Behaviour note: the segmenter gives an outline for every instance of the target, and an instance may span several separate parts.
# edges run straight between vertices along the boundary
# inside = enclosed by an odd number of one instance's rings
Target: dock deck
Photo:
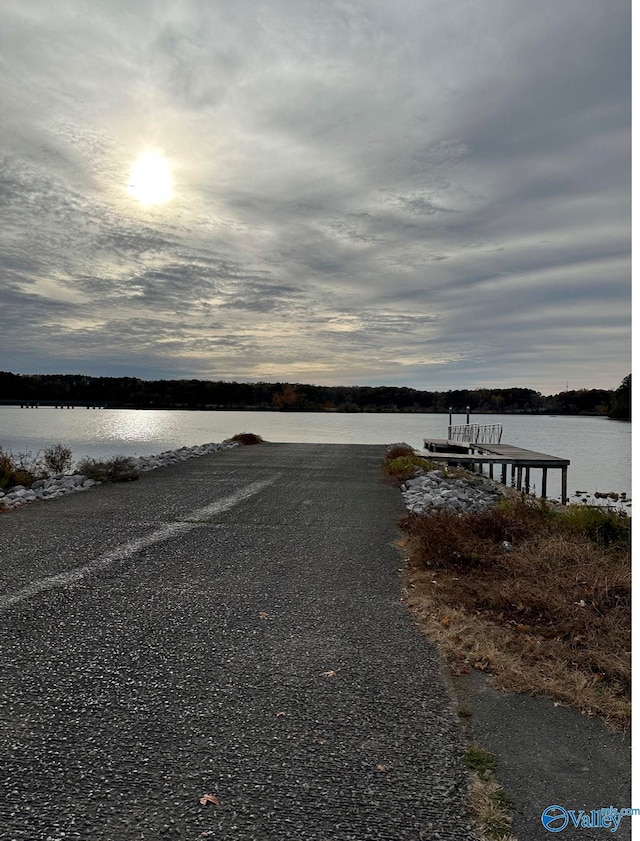
[[[458,440],[424,439],[425,452],[421,454],[433,461],[466,467],[475,470],[477,465],[481,472],[483,464],[489,466],[489,477],[494,479],[494,465],[502,465],[501,483],[507,485],[507,467],[511,466],[511,480],[518,490],[524,489],[528,494],[530,487],[530,468],[538,468],[542,470],[542,497],[547,498],[547,469],[560,469],[562,473],[562,485],[561,500],[564,505],[567,501],[567,470],[570,460],[508,444],[463,443]]]

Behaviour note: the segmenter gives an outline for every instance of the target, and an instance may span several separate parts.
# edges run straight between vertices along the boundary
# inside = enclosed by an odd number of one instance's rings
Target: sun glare
[[[139,155],[139,156],[132,166],[127,187],[128,193],[139,202],[144,205],[152,205],[164,203],[170,199],[172,194],[173,179],[169,163],[163,156],[155,152],[146,152]]]

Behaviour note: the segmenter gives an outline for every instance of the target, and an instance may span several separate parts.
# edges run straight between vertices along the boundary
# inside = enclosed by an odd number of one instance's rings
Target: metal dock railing
[[[467,423],[469,424],[451,425],[448,428],[448,440],[452,442],[461,443],[484,444],[499,444],[501,441],[503,428],[501,424],[487,424]]]

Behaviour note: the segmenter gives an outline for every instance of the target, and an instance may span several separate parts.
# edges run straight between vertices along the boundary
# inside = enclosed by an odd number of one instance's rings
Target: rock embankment
[[[221,443],[211,443],[189,447],[183,447],[179,449],[170,451],[166,451],[157,455],[153,455],[143,456],[133,459],[135,469],[139,472],[144,472],[164,467],[184,461],[189,459],[206,455],[221,450],[239,446],[237,442],[230,440],[226,440]]]
[[[449,477],[440,470],[422,471],[415,477],[405,482],[401,488],[408,511],[419,514],[434,509],[452,511],[458,513],[479,513],[494,505],[503,496],[491,481],[480,477],[460,478]]]
[[[81,474],[59,475],[44,479],[37,479],[29,488],[19,485],[12,488],[6,493],[0,490],[0,510],[12,510],[30,502],[52,499],[71,493],[87,490],[102,483]],[[238,446],[235,441],[227,440],[220,443],[211,443],[189,447],[184,447],[154,455],[142,456],[131,459],[132,469],[138,472],[144,472],[172,465],[189,459],[206,455],[220,450]]]

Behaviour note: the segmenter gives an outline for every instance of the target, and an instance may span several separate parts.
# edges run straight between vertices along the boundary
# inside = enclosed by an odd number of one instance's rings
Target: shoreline
[[[449,410],[431,410],[372,408],[343,409],[335,408],[306,408],[284,409],[266,406],[225,406],[215,407],[211,406],[165,405],[144,406],[125,404],[88,404],[82,401],[63,405],[50,401],[45,402],[41,401],[0,401],[0,408],[35,409],[59,409],[65,411],[79,409],[95,411],[124,411],[147,412],[161,411],[221,413],[230,412],[280,414],[357,415],[363,414],[449,416]],[[631,424],[631,419],[614,417],[597,412],[580,412],[576,413],[543,411],[506,411],[500,412],[478,409],[473,409],[470,414],[474,416],[529,417],[599,418]],[[456,410],[455,414],[466,414],[461,410]]]
[[[65,495],[87,490],[104,483],[90,478],[80,473],[60,474],[44,479],[38,479],[28,488],[19,484],[6,492],[0,490],[0,513],[6,513],[33,502],[58,498]],[[165,451],[159,454],[135,457],[131,457],[131,462],[136,473],[142,473],[170,466],[191,459],[239,446],[237,442],[226,440],[220,443],[211,443]]]

